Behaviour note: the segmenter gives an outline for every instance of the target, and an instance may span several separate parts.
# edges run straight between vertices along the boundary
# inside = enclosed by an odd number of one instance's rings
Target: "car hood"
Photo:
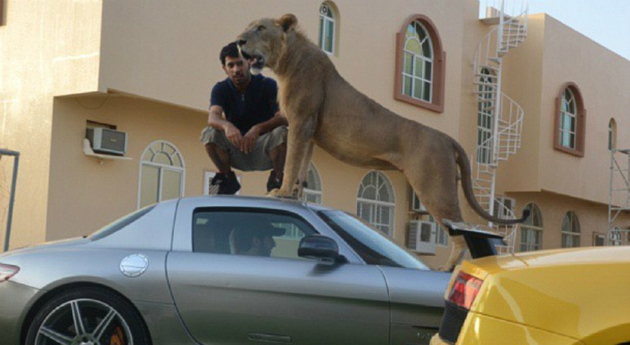
[[[470,311],[547,330],[577,339],[587,339],[596,335],[600,330],[612,327],[630,327],[630,296],[627,292],[627,287],[630,283],[630,247],[605,247],[556,250],[488,257],[464,262],[459,269],[484,280],[481,289]]]

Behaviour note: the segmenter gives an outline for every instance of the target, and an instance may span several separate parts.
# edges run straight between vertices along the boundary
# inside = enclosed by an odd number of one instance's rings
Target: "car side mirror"
[[[332,264],[339,261],[340,258],[338,244],[332,239],[326,236],[315,234],[317,235],[309,235],[305,237],[300,241],[298,251],[298,256],[310,259],[314,259],[323,263]]]

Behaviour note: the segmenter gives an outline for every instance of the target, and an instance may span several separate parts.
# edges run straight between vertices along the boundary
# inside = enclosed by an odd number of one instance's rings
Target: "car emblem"
[[[149,263],[147,257],[141,254],[134,254],[126,257],[121,261],[120,265],[120,269],[123,275],[130,277],[137,277],[141,275],[145,272],[148,267]]]

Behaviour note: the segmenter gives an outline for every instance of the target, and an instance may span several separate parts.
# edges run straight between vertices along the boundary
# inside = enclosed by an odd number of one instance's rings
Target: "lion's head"
[[[251,22],[243,33],[238,36],[237,41],[243,55],[251,60],[251,70],[254,75],[260,73],[265,66],[273,69],[280,56],[282,50],[282,46],[288,33],[295,29],[297,25],[297,19],[295,15],[291,14],[285,14],[279,19],[265,18]]]

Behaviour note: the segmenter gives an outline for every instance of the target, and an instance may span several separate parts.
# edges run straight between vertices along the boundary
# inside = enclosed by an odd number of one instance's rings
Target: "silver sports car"
[[[61,344],[74,345],[188,344],[227,345],[264,343],[316,345],[427,344],[439,326],[444,306],[443,295],[451,274],[431,271],[416,258],[356,218],[341,211],[299,202],[266,198],[215,196],[166,201],[137,211],[86,237],[12,251],[0,256],[0,344]]]

